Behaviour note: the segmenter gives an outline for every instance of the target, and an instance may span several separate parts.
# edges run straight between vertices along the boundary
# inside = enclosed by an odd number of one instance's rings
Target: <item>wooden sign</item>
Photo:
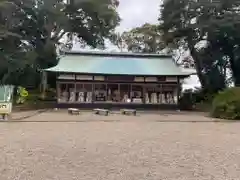
[[[12,103],[0,103],[0,114],[7,114],[11,112],[12,107]]]
[[[93,80],[93,76],[83,75],[77,75],[76,79],[79,80]]]
[[[69,74],[61,74],[58,78],[58,79],[71,80],[75,80],[75,75]]]
[[[105,77],[103,76],[94,76],[94,80],[97,81],[104,81],[105,79]]]
[[[157,80],[157,77],[146,77],[145,80],[147,82],[157,82],[158,78]]]
[[[144,82],[144,77],[135,77],[134,80],[136,82]]]
[[[166,77],[166,82],[177,82],[177,77]]]

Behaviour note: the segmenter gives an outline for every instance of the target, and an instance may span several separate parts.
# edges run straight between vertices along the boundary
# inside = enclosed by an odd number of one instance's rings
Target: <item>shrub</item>
[[[205,89],[200,88],[196,90],[195,90],[193,95],[195,96],[196,103],[212,103],[214,96],[215,98],[215,93],[212,93]]]
[[[216,95],[212,103],[212,108],[211,113],[212,117],[224,119],[236,120],[240,120],[240,87],[233,87],[235,88],[230,88],[223,91]]]
[[[195,89],[197,90],[188,89],[183,92],[179,102],[180,109],[183,110],[193,110],[207,111],[205,110],[209,111],[209,106],[210,108],[214,97],[214,94],[212,93],[210,93],[203,89]]]
[[[185,91],[184,91],[179,101],[179,108],[182,110],[192,110],[195,104],[195,97],[192,90],[187,90]]]

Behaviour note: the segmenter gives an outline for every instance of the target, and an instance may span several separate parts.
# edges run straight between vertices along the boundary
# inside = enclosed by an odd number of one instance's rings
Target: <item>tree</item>
[[[204,1],[186,0],[165,0],[162,6],[161,11],[161,16],[160,18],[161,28],[164,32],[165,40],[166,44],[170,43],[179,46],[180,43],[183,43],[189,50],[194,61],[198,76],[203,88],[207,89],[215,92],[225,87],[226,75],[222,69],[226,67],[226,63],[222,63],[224,60],[224,56],[222,52],[218,51],[219,46],[218,48],[213,42],[219,41],[216,39],[212,39],[212,34],[216,34],[218,27],[216,30],[213,25],[217,22],[220,23],[218,19],[221,13],[227,9],[222,0],[221,2],[213,3],[209,0]],[[198,45],[203,41],[207,42],[207,46],[199,48]],[[217,87],[211,82],[216,82],[221,83]],[[210,80],[214,77],[218,77],[218,81]]]
[[[19,72],[20,73],[23,67],[27,66],[27,61],[32,59],[33,57],[34,59],[34,54],[30,47],[24,43],[21,39],[22,38],[20,33],[16,31],[16,27],[18,27],[20,23],[21,25],[21,20],[19,16],[18,15],[25,13],[20,11],[19,12],[19,7],[18,5],[14,3],[9,1],[1,0],[0,3],[0,64],[1,62],[0,71],[1,83],[10,83],[14,82],[10,80],[10,77],[12,77],[12,80],[17,78],[19,76],[16,76],[15,72]]]
[[[92,0],[77,0],[67,4],[64,0],[8,0],[4,6],[0,6],[0,27],[5,27],[4,32],[4,36],[0,37],[0,50],[1,56],[5,57],[0,60],[7,65],[0,68],[0,79],[2,79],[3,83],[16,83],[16,81],[13,82],[8,79],[14,79],[12,73],[4,73],[7,72],[13,72],[20,77],[27,72],[33,72],[39,77],[39,70],[53,66],[57,63],[57,56],[56,49],[63,47],[71,49],[74,40],[75,41],[95,47],[99,47],[104,48],[104,39],[110,37],[120,20],[116,10],[117,5],[115,1],[107,0],[100,0],[96,1]],[[10,62],[15,64],[14,69],[10,66]],[[6,34],[10,33],[18,36],[10,36]],[[17,22],[10,26],[13,22]],[[9,78],[3,78],[7,76]],[[11,57],[16,57],[12,59]]]
[[[99,1],[93,0],[71,0],[69,5],[66,6],[65,13],[69,18],[69,28],[64,31],[73,33],[78,39],[81,43],[84,43],[93,47],[104,48],[104,38],[110,38],[114,34],[115,28],[119,23],[120,19],[118,15],[116,7],[118,6],[118,0],[97,0]]]
[[[157,53],[164,49],[166,47],[165,46],[162,40],[162,35],[157,25],[148,24],[144,24],[143,26],[135,28],[127,32],[123,32],[123,33],[120,38],[121,38],[122,42],[126,44],[127,46],[128,51],[134,52],[151,53]]]
[[[194,64],[192,59],[186,52],[185,47],[181,46],[182,47],[170,46],[172,47],[167,47],[165,43],[163,38],[164,38],[163,32],[160,30],[159,25],[149,24],[145,24],[142,26],[134,28],[129,31],[126,31],[113,37],[113,40],[117,46],[121,49],[126,48],[128,51],[138,53],[160,53],[171,54],[175,60],[177,64],[186,68],[194,68]]]

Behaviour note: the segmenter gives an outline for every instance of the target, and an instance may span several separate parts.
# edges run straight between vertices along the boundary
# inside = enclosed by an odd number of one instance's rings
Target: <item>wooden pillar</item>
[[[74,103],[78,102],[77,101],[77,95],[76,86],[77,86],[76,82],[76,78],[75,77],[74,84],[74,92],[75,96]]]
[[[46,71],[42,71],[41,76],[42,74],[41,78],[41,82],[42,80],[41,85],[41,98],[44,99],[45,99],[46,95],[47,83],[47,72]]]
[[[132,103],[132,84],[130,84],[130,99]]]
[[[118,102],[121,102],[121,97],[120,88],[120,84],[118,84],[118,97],[117,98]]]
[[[56,92],[57,104],[59,100],[61,97],[61,93],[60,84],[57,80],[56,83]]]
[[[146,87],[144,83],[142,86],[142,96],[143,104],[146,104],[146,96],[145,98],[146,91]]]
[[[95,85],[96,84],[92,83],[92,103],[94,103],[95,99],[95,92],[94,94],[95,90]]]
[[[177,104],[179,107],[180,96],[181,92],[179,91],[181,91],[181,87],[179,86],[181,86],[179,77],[177,77]]]
[[[160,87],[160,94],[159,92],[160,99],[159,97],[160,101],[159,104],[163,104],[163,94],[162,96],[163,92],[163,84],[161,82]]]

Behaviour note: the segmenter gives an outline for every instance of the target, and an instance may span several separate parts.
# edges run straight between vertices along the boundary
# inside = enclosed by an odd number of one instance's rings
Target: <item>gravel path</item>
[[[223,123],[205,122],[201,123],[181,122],[159,122],[150,115],[142,116],[142,119],[137,118],[125,117],[120,121],[110,121],[111,116],[107,121],[94,121],[74,122],[74,118],[79,118],[76,116],[70,116],[59,114],[43,113],[28,120],[33,122],[11,123],[0,123],[0,179],[3,180],[197,180],[240,180],[240,123]],[[72,122],[36,122],[47,118],[59,118],[66,121],[71,118]],[[194,118],[194,116],[185,116],[179,116],[179,118]],[[166,118],[173,119],[178,115],[166,116]],[[200,122],[204,117],[196,116],[195,121],[198,117]],[[94,118],[106,118],[98,116]]]

